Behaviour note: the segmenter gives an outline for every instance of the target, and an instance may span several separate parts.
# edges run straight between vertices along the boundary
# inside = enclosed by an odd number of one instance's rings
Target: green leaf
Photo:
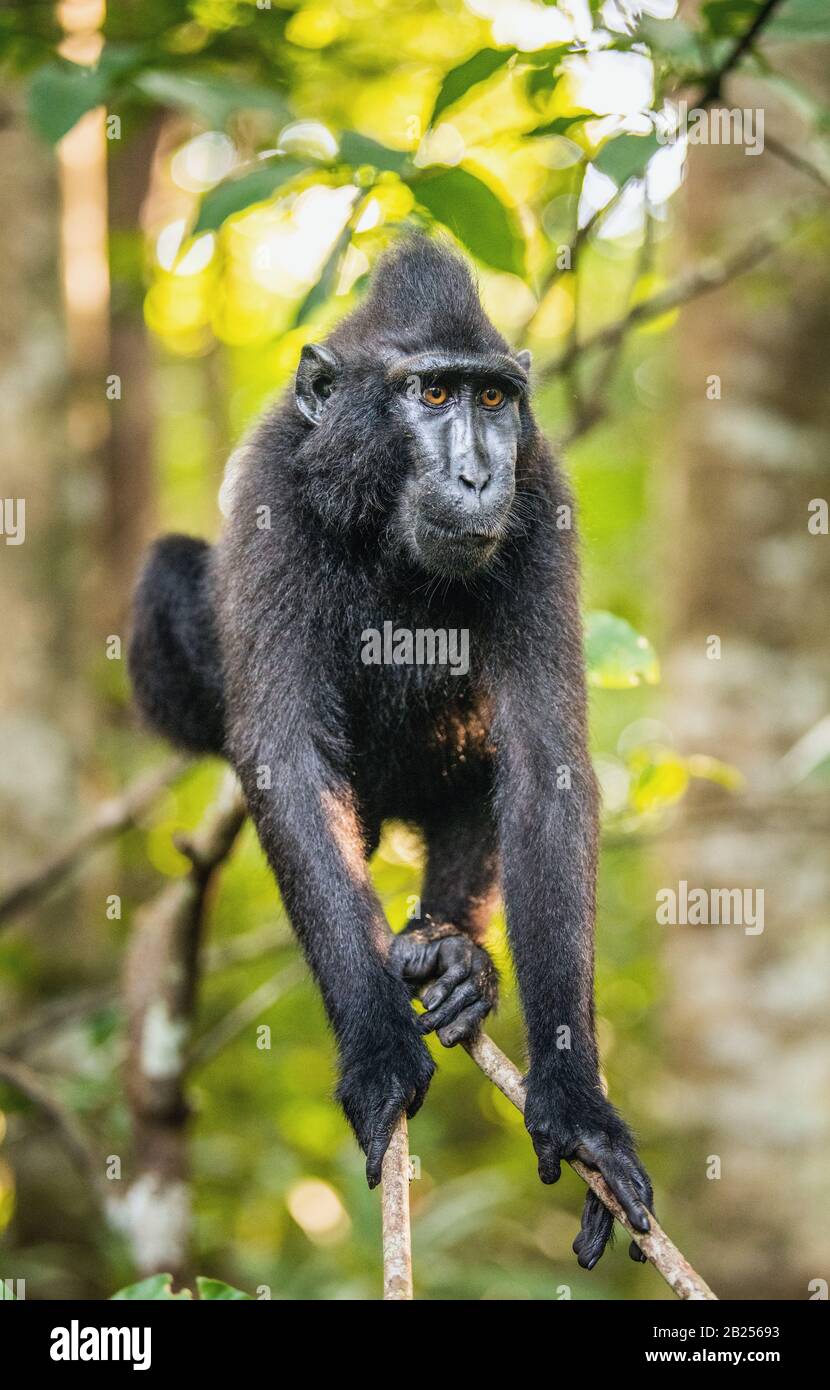
[[[28,100],[30,119],[37,132],[51,142],[56,143],[89,111],[104,103],[109,86],[109,76],[98,68],[90,68],[60,59],[43,65],[36,71],[29,85]]]
[[[659,680],[659,664],[655,651],[647,639],[638,633],[627,621],[608,612],[597,610],[588,615],[586,625],[586,658],[589,684],[603,689],[626,689],[642,684],[656,684]]]
[[[178,1293],[172,1292],[172,1275],[165,1273],[161,1273],[127,1286],[123,1288],[113,1295],[111,1301],[177,1301],[193,1299],[189,1290],[183,1290]]]
[[[347,131],[342,134],[339,144],[339,160],[354,167],[369,165],[381,171],[400,173],[406,166],[410,157],[408,153],[391,149],[372,139],[353,131]]]
[[[228,217],[270,197],[283,185],[296,176],[307,171],[307,166],[291,159],[281,158],[221,182],[206,194],[202,201],[192,234],[197,235],[204,232],[217,230]]]
[[[522,275],[524,271],[524,243],[518,220],[491,189],[464,167],[424,169],[409,181],[419,204],[453,232],[477,258],[496,269]]]
[[[528,137],[542,137],[567,134],[568,130],[573,126],[594,118],[593,113],[588,112],[572,115],[561,116],[545,124],[536,127],[527,133]]]
[[[762,38],[780,42],[801,41],[808,39],[825,40],[830,39],[830,9],[825,0],[785,0],[763,31]]]
[[[631,37],[631,42],[644,42],[653,50],[679,63],[697,63],[701,60],[700,37],[688,23],[678,18],[662,20],[643,15],[635,32]]]
[[[146,97],[161,106],[169,106],[194,113],[213,128],[224,127],[232,115],[241,110],[270,110],[277,119],[284,120],[289,113],[285,102],[280,94],[267,87],[254,84],[240,83],[232,78],[209,74],[187,74],[167,69],[148,69],[134,79],[134,86]]]
[[[670,750],[656,750],[653,755],[647,755],[632,781],[630,789],[630,800],[633,808],[641,812],[648,812],[662,809],[678,801],[687,792],[689,781],[689,771],[685,760]],[[632,764],[636,769],[636,758]]]
[[[663,147],[655,132],[647,135],[622,134],[608,141],[602,148],[592,162],[600,172],[609,176],[621,187],[629,178],[642,176],[649,161],[656,152]]]
[[[702,13],[710,34],[715,37],[740,37],[746,32],[756,17],[760,8],[760,0],[709,0],[702,8]]]
[[[506,49],[486,49],[481,50],[464,62],[452,69],[447,73],[437,96],[429,123],[433,125],[444,110],[462,98],[469,90],[485,81],[506,64],[516,51],[512,48]]]
[[[196,1281],[200,1299],[214,1301],[237,1301],[241,1300],[252,1301],[250,1295],[221,1281],[199,1276]]]

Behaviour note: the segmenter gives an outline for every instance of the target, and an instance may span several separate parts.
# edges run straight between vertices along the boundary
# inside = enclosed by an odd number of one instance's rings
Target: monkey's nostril
[[[491,479],[491,473],[482,471],[473,473],[459,472],[458,477],[462,494],[469,497],[475,496],[479,497],[487,487]]]

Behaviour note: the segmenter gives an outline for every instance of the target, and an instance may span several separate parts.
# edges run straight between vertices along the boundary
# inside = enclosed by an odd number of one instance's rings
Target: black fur
[[[560,1158],[577,1155],[601,1168],[634,1221],[643,1228],[652,1195],[628,1131],[600,1090],[593,1013],[593,942],[598,798],[586,744],[586,708],[575,533],[561,524],[573,500],[529,409],[522,366],[484,314],[466,264],[440,244],[422,238],[407,242],[376,269],[371,294],[318,351],[306,352],[298,389],[267,412],[251,439],[234,492],[231,518],[205,572],[206,550],[177,539],[160,543],[139,588],[131,663],[139,702],[153,723],[187,747],[223,748],[240,775],[259,834],[324,997],[341,1054],[340,1097],[366,1154],[373,1185],[397,1115],[420,1106],[434,1068],[421,1035],[434,1028],[448,1045],[473,1035],[496,996],[495,973],[480,942],[499,875],[529,1036],[527,1118],[543,1181],[556,1181]],[[460,518],[467,495],[455,478],[456,458],[433,457],[433,418],[402,398],[395,371],[423,353],[460,363],[487,361],[511,397],[498,420],[479,416],[475,384],[464,387],[485,437],[516,458],[508,484],[492,490],[482,562],[448,560],[445,574],[422,562],[411,518],[435,499]],[[365,865],[384,819],[406,818],[423,829],[428,848],[423,918],[397,939],[390,933]],[[363,665],[360,635],[386,621],[398,627],[468,629],[471,668],[461,677],[441,666]],[[589,1201],[579,1260],[592,1265],[608,1239],[609,1226]],[[426,983],[427,1014],[416,1016],[409,997]],[[465,513],[449,545],[467,543]],[[483,373],[465,365],[458,379]]]
[[[136,700],[151,726],[180,746],[197,753],[222,753],[225,721],[221,656],[209,584],[210,546],[203,541],[172,534],[156,542],[150,551],[135,594],[133,627],[129,650],[129,668]]]

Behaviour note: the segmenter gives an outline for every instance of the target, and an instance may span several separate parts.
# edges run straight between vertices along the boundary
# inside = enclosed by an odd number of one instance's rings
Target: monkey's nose
[[[456,475],[459,491],[465,506],[480,502],[482,494],[490,483],[492,472],[486,461],[468,457],[462,463]]]

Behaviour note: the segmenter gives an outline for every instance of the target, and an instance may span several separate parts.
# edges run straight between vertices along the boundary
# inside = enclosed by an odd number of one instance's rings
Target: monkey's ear
[[[524,349],[515,354],[516,360],[525,372],[529,373],[532,361],[532,354],[530,350]]]
[[[330,349],[320,344],[308,344],[303,347],[296,374],[295,391],[296,404],[303,416],[314,426],[320,423],[326,402],[333,390],[341,369],[340,361]]]

